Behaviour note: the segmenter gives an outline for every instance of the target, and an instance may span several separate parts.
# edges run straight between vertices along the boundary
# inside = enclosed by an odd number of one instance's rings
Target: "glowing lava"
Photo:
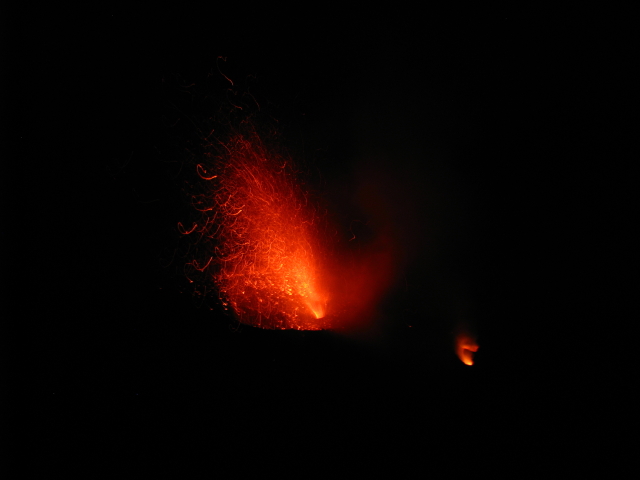
[[[466,365],[473,365],[473,358],[474,354],[479,348],[475,340],[470,335],[462,333],[456,337],[456,346],[455,344],[456,353],[462,362]]]
[[[198,173],[206,184],[205,194],[193,196],[193,204],[202,214],[202,221],[189,231],[181,230],[186,234],[201,233],[208,253],[202,264],[194,261],[190,265],[213,280],[225,307],[230,306],[242,323],[269,329],[323,329],[329,326],[325,316],[328,297],[322,286],[322,249],[318,215],[302,189],[290,159],[268,149],[250,122],[244,122],[241,131],[236,131],[207,158],[208,162],[197,166]]]

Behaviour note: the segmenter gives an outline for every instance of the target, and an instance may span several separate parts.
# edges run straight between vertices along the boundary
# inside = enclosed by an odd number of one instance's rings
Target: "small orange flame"
[[[479,348],[474,338],[467,334],[461,333],[456,338],[456,354],[464,364],[469,366],[473,365],[473,360],[474,354]]]

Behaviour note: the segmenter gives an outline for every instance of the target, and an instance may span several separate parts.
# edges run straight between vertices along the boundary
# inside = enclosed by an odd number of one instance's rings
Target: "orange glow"
[[[206,193],[193,197],[193,205],[202,215],[201,225],[196,224],[190,230],[180,226],[182,234],[201,234],[205,241],[207,256],[201,263],[193,261],[190,265],[214,281],[224,306],[231,307],[241,322],[262,328],[316,330],[330,327],[326,316],[327,294],[322,285],[323,259],[326,249],[320,242],[321,237],[317,212],[300,186],[290,159],[268,150],[252,126],[245,121],[245,129],[230,136],[229,140],[221,144],[216,155],[211,155],[208,163],[197,165],[197,173],[206,184]]]
[[[456,354],[465,365],[473,365],[473,358],[474,354],[479,348],[475,340],[470,335],[466,334],[459,334],[456,338]]]

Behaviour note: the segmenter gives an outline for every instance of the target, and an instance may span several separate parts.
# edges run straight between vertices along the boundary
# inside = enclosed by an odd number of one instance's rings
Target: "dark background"
[[[638,125],[630,118],[633,32],[620,14],[587,15],[579,12],[478,11],[452,14],[384,11],[347,15],[335,11],[253,12],[214,9],[152,13],[116,10],[74,12],[73,22],[58,11],[17,15],[23,30],[6,38],[5,99],[10,108],[5,131],[16,154],[5,170],[8,293],[14,319],[29,330],[23,356],[36,367],[31,375],[37,438],[33,446],[53,462],[81,456],[98,466],[106,451],[113,462],[158,466],[186,450],[215,470],[230,459],[237,467],[280,458],[310,472],[347,461],[359,468],[375,468],[380,462],[408,469],[451,453],[452,465],[474,466],[482,457],[504,469],[539,455],[552,462],[577,438],[586,445],[606,432],[609,412],[591,409],[617,395],[623,364],[609,349],[624,350],[625,331],[634,316],[627,309],[638,292],[634,197],[638,166],[626,140]],[[184,183],[194,179],[192,161],[216,110],[235,93],[251,92],[265,113],[275,117],[287,146],[323,180],[316,183],[345,226],[352,220],[392,225],[409,253],[401,280],[380,303],[381,334],[374,338],[325,332],[267,331],[237,325],[214,301],[196,298],[181,272],[185,253],[176,225],[190,220]],[[463,319],[477,334],[480,347],[474,367],[462,366],[452,349],[452,330]],[[356,192],[369,186],[391,213],[381,217],[359,204]],[[234,81],[232,93],[221,72]]]

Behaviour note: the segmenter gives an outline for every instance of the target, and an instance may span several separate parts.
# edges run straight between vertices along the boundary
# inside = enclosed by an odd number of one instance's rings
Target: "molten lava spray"
[[[182,230],[185,234],[201,233],[204,239],[209,253],[202,263],[191,262],[191,266],[201,272],[206,272],[216,285],[223,305],[232,309],[242,323],[268,329],[324,329],[330,326],[326,316],[327,294],[322,285],[322,260],[324,254],[318,216],[301,185],[290,159],[266,147],[250,121],[244,121],[240,130],[233,132],[225,142],[220,142],[204,163],[197,166],[198,174],[206,183],[205,194],[194,196],[193,204],[202,214],[202,222],[188,231]]]

